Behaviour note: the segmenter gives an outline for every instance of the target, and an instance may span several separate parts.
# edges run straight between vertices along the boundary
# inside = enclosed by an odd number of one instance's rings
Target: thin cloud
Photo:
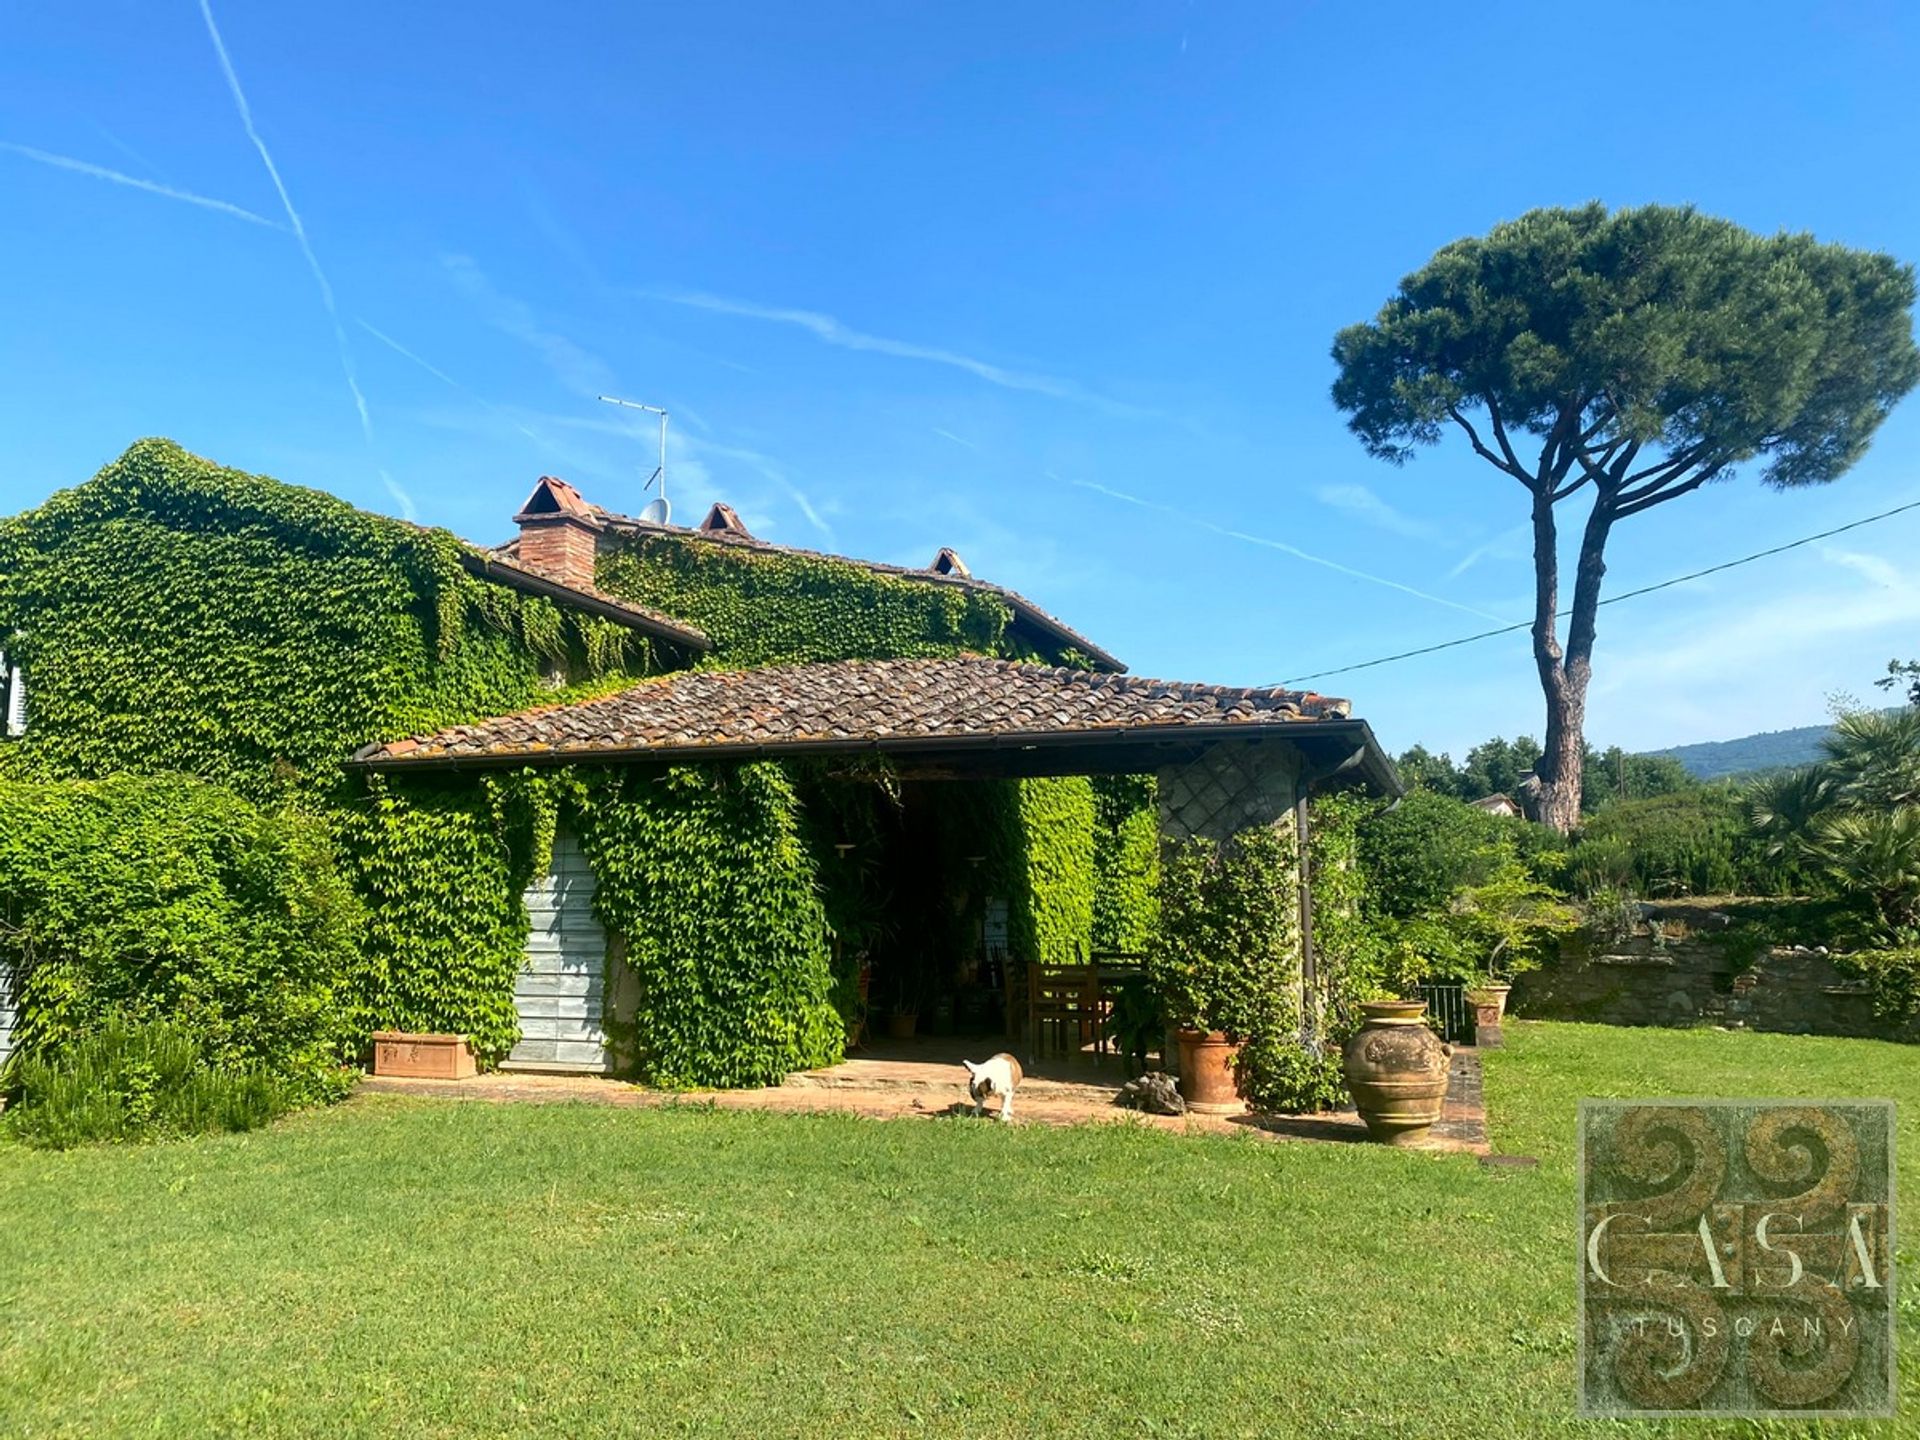
[[[447,373],[362,318],[356,317],[356,323],[372,337],[446,385],[505,417],[521,433],[538,444],[548,444],[542,436],[515,417],[512,411],[480,394]]]
[[[370,454],[378,450],[369,408],[359,384],[351,348],[341,322],[333,288],[313,248],[302,219],[293,202],[270,151],[257,128],[250,105],[211,11],[209,0],[199,0],[204,22],[247,136],[256,149],[278,195],[289,224],[319,290],[333,330],[342,371]],[[377,466],[375,471],[408,520],[416,519],[417,510],[411,497],[384,468]]]
[[[814,529],[830,543],[835,543],[835,534],[833,528],[812,502],[809,496],[794,483],[780,463],[758,451],[719,443],[702,437],[694,437],[675,432],[690,455],[708,455],[731,459],[748,466],[781,489]]]
[[[170,177],[146,155],[97,120],[89,117],[88,122],[92,129],[111,147],[132,161],[156,180],[164,184],[171,184]]]
[[[1074,480],[1067,483],[1137,507],[1173,516],[1192,526],[1238,541],[1278,551],[1305,562],[1439,605],[1500,623],[1507,623],[1507,618],[1429,593],[1396,581],[1369,573],[1271,538],[1223,526],[1194,517],[1171,505],[1149,500],[1092,481]]]
[[[1314,495],[1320,503],[1372,526],[1409,539],[1436,542],[1444,539],[1439,528],[1429,522],[1407,514],[1388,503],[1364,485],[1355,484],[1321,485]]]
[[[726,315],[786,325],[807,331],[827,345],[931,363],[957,369],[996,386],[1091,406],[1112,414],[1139,417],[1157,413],[1103,396],[1074,380],[1036,372],[1016,371],[946,348],[880,336],[860,331],[823,312],[758,304],[696,291],[644,290],[637,293],[643,298]]]
[[[534,349],[561,384],[582,395],[595,396],[619,389],[611,367],[597,356],[540,323],[535,311],[526,303],[498,291],[473,257],[455,253],[442,256],[442,266],[463,294],[476,303],[483,321]]]
[[[1459,578],[1483,560],[1490,558],[1515,558],[1526,553],[1525,547],[1522,543],[1530,533],[1530,526],[1523,524],[1495,536],[1473,549],[1448,571],[1446,578],[1450,580]]]
[[[274,230],[284,230],[286,226],[237,205],[171,186],[133,176],[79,159],[8,141],[0,141],[0,149],[42,164],[217,212]]]
[[[941,427],[932,427],[935,434],[969,450],[978,452],[980,447],[973,442]]]

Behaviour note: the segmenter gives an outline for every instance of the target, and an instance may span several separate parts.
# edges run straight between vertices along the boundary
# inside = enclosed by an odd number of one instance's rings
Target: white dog
[[[1010,1121],[1014,1092],[1023,1077],[1022,1067],[1013,1055],[1002,1052],[979,1064],[963,1060],[969,1076],[969,1094],[974,1103],[974,1114],[984,1115],[987,1098],[998,1095],[1001,1101],[998,1117],[1001,1121]]]

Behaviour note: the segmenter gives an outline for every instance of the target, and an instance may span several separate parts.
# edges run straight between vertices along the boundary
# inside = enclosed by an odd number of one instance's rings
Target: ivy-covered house
[[[919,571],[767,544],[721,504],[692,529],[653,524],[595,507],[563,480],[543,478],[516,516],[517,536],[492,550],[144,441],[82,486],[0,524],[0,648],[12,720],[0,745],[0,783],[181,772],[323,821],[363,910],[352,969],[337,985],[360,1042],[376,1028],[466,1032],[487,1063],[637,1071],[664,1084],[751,1084],[837,1059],[867,1005],[961,1028],[998,1024],[999,967],[1145,949],[1154,939],[1161,837],[1274,833],[1297,855],[1310,790],[1346,783],[1398,785],[1365,724],[1326,696],[1132,679],[1115,657],[1018,594],[975,577],[950,549]],[[1301,1007],[1313,993],[1312,888],[1288,870],[1299,923],[1267,940]]]

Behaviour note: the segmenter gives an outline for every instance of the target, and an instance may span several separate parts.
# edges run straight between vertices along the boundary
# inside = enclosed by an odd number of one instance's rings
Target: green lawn
[[[1401,1435],[1502,1436],[1801,1432],[1584,1424],[1572,1418],[1574,1284],[1573,1121],[1579,1095],[1701,1094],[1891,1095],[1902,1103],[1903,1205],[1920,1217],[1920,1051],[1871,1042],[1517,1023],[1486,1077],[1496,1148],[1540,1157],[1538,1169],[1488,1171],[1472,1160],[1345,1146],[1179,1138],[1120,1126],[1058,1130],[977,1123],[412,1102],[372,1096],[247,1137],[53,1155],[0,1146],[0,1435],[196,1434],[327,1435]],[[1912,1420],[1858,1433],[1920,1433],[1920,1290],[1909,1275],[1902,1316]]]

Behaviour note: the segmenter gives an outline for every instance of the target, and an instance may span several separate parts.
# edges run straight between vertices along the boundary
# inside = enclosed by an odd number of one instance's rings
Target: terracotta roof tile
[[[644,682],[606,697],[537,709],[361,750],[354,759],[371,765],[619,754],[693,758],[714,750],[837,742],[899,742],[1111,734],[1120,731],[1308,724],[1349,718],[1348,701],[1281,688],[1231,688],[1038,666],[986,658],[846,661],[727,672],[684,672]]]

